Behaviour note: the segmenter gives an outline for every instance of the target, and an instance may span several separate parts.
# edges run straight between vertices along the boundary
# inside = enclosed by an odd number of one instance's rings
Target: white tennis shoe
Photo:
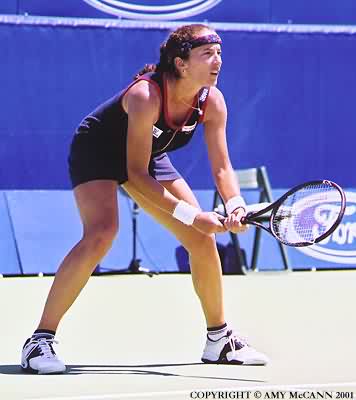
[[[65,372],[66,368],[65,364],[60,360],[58,358],[53,348],[53,344],[58,342],[52,337],[49,338],[45,337],[35,338],[31,337],[25,343],[22,351],[21,366],[23,371],[36,374],[53,374]]]
[[[248,365],[266,365],[269,361],[267,356],[259,352],[249,345],[246,340],[237,335],[234,331],[228,329],[226,335],[215,341],[208,336],[201,360],[205,363],[216,364],[225,364]]]

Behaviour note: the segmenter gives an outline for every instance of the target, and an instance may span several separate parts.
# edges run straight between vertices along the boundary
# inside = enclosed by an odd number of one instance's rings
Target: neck
[[[201,87],[188,81],[187,79],[176,79],[167,77],[168,89],[168,96],[172,101],[177,102],[181,102],[186,103],[190,105],[201,88]]]

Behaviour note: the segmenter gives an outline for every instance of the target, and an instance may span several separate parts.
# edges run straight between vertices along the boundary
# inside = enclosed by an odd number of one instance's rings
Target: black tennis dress
[[[76,130],[70,148],[70,153],[68,158],[69,170],[73,188],[80,184],[94,180],[103,179],[116,180],[120,185],[128,181],[127,162],[127,140],[128,116],[122,106],[122,99],[124,95],[133,85],[142,80],[150,81],[161,95],[161,109],[159,118],[152,128],[153,137],[151,158],[149,165],[149,174],[158,181],[171,180],[181,177],[169,160],[167,153],[186,145],[191,139],[198,125],[202,120],[202,115],[199,115],[199,109],[204,112],[209,92],[207,87],[202,88],[196,97],[184,122],[181,126],[175,126],[169,119],[167,108],[167,82],[165,74],[157,73],[148,73],[133,82],[124,90],[96,108],[92,113],[85,117]]]

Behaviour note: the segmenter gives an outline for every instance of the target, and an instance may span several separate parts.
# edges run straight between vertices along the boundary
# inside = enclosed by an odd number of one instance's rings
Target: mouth
[[[218,76],[220,71],[219,70],[217,71],[210,72],[212,73],[210,74],[216,77]]]

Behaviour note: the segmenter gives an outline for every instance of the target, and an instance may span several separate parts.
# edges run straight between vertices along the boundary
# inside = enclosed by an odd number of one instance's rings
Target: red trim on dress
[[[163,106],[162,98],[162,94],[159,86],[157,82],[150,78],[143,75],[140,77],[132,82],[127,87],[121,94],[119,99],[119,103],[122,109],[124,110],[122,106],[122,100],[123,96],[127,93],[130,88],[131,88],[136,84],[141,81],[146,81],[153,85],[155,88],[160,98],[160,114],[161,114]]]

